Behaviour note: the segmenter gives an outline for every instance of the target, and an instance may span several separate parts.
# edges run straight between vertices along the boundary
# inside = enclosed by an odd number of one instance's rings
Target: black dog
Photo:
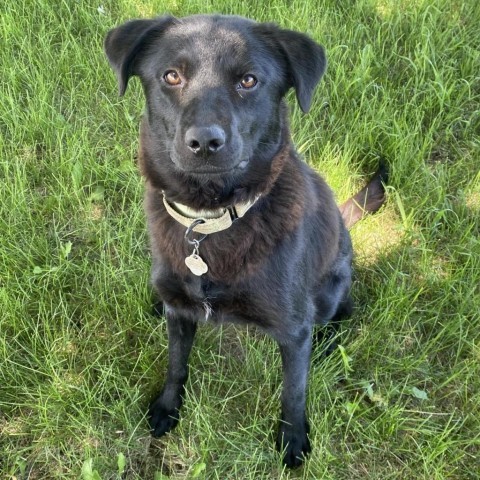
[[[291,142],[283,97],[292,86],[304,113],[309,109],[314,88],[326,69],[324,49],[304,34],[237,17],[217,15],[131,21],[109,32],[105,42],[107,56],[119,79],[122,95],[132,74],[140,76],[148,105],[141,129],[140,164],[146,183],[146,203],[153,258],[152,281],[165,308],[169,338],[169,364],[164,388],[149,409],[150,426],[155,437],[163,435],[177,424],[188,371],[187,363],[198,321],[209,320],[220,323],[228,321],[254,324],[278,341],[283,365],[282,413],[276,445],[284,454],[285,465],[298,466],[311,448],[305,406],[313,326],[348,316],[353,306],[350,298],[352,249],[347,227],[367,211],[375,211],[383,203],[382,172],[378,173],[366,188],[342,207],[344,221],[325,182],[298,157]]]

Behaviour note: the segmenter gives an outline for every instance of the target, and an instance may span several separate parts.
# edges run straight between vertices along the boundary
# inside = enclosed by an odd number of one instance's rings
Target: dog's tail
[[[388,168],[385,162],[381,160],[377,171],[367,185],[360,191],[340,206],[340,211],[345,224],[347,228],[351,227],[365,216],[366,214],[375,212],[382,206],[385,200],[385,185],[388,180]]]

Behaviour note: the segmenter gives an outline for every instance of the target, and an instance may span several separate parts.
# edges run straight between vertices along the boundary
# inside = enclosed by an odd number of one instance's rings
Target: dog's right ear
[[[109,31],[105,39],[104,46],[107,57],[118,78],[119,84],[119,93],[122,97],[126,90],[129,78],[133,75],[138,74],[137,66],[138,60],[143,50],[153,38],[157,38],[162,35],[166,28],[175,21],[174,17],[166,16],[154,19],[144,20],[132,20],[116,28]]]

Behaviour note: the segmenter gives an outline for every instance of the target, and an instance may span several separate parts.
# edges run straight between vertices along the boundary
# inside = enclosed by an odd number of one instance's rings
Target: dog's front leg
[[[309,426],[305,410],[307,381],[310,362],[311,344],[311,329],[305,328],[303,333],[287,344],[280,344],[280,349],[283,367],[283,387],[281,399],[282,407],[282,413],[277,438],[277,449],[284,454],[283,463],[290,468],[301,465],[305,457],[311,450],[308,434]]]
[[[171,430],[177,425],[179,418],[179,411],[183,401],[184,387],[188,377],[188,360],[197,327],[197,323],[176,315],[172,312],[166,311],[169,345],[169,357],[166,381],[162,390],[158,397],[151,403],[149,411],[149,422],[153,436],[159,437]]]

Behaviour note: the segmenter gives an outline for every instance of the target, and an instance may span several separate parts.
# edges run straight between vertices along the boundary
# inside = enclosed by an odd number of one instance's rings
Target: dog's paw
[[[276,444],[277,450],[283,454],[283,463],[289,468],[295,468],[300,466],[311,451],[311,445],[308,437],[309,427],[307,422],[303,428],[295,428],[287,424],[282,422],[279,427]]]
[[[179,420],[179,408],[166,408],[160,398],[153,402],[150,406],[148,414],[148,420],[152,436],[158,438],[175,428]]]

